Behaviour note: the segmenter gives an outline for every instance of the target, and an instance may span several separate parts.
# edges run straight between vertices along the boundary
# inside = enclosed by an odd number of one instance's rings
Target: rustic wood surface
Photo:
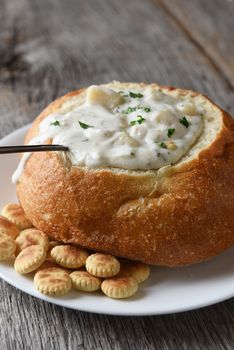
[[[94,83],[107,82],[111,80],[156,82],[195,89],[204,93],[234,115],[233,99],[234,95],[234,2],[230,0],[92,0],[0,0],[0,137],[32,121],[39,111],[52,100],[68,91]],[[216,305],[187,313],[157,317],[111,317],[77,312],[48,304],[22,293],[4,282],[0,282],[0,350],[36,349],[137,349],[234,349],[234,299]]]

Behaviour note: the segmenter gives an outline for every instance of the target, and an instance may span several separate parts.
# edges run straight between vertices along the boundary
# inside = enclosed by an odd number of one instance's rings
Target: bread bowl
[[[182,266],[207,260],[234,244],[234,122],[230,116],[206,97],[196,92],[170,87],[161,87],[156,84],[147,85],[143,84],[114,82],[109,84],[82,89],[69,93],[52,103],[37,117],[25,138],[25,143],[61,143],[70,146],[71,153],[48,152],[34,153],[29,157],[22,160],[13,178],[16,184],[18,197],[28,217],[36,228],[45,232],[53,239],[91,249],[155,265],[172,266]],[[96,120],[104,115],[107,125],[95,127]],[[85,147],[81,144],[83,135],[88,138],[89,146]],[[68,127],[70,134],[65,134],[66,124],[71,118],[75,118]],[[104,131],[108,134],[106,144],[103,140]],[[135,160],[131,160],[131,153],[135,154]]]

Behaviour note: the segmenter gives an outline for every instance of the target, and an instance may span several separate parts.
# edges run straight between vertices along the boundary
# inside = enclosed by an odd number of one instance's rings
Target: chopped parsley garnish
[[[141,115],[137,115],[137,118],[139,119],[131,121],[130,124],[132,126],[136,125],[138,122],[138,124],[142,124],[145,120],[146,119],[141,116]]]
[[[124,114],[128,114],[133,112],[137,110],[137,107],[129,107],[124,111],[123,112]]]
[[[128,114],[136,111],[137,110],[141,109],[148,113],[149,112],[152,110],[148,107],[143,106],[139,105],[139,106],[132,107],[128,107],[127,109],[123,111],[124,114]]]
[[[162,148],[167,149],[167,145],[163,142],[162,142],[158,145]]]
[[[178,121],[187,128],[189,127],[189,123],[186,117],[185,116],[183,117]]]
[[[167,132],[167,136],[170,138],[174,133],[175,132],[175,128],[169,128]]]
[[[50,123],[50,125],[59,126],[60,126],[60,122],[57,120],[55,121]]]
[[[140,98],[144,97],[143,96],[143,94],[139,93],[129,92],[129,93],[125,91],[118,91],[118,93],[122,95],[124,97]]]
[[[145,118],[144,118],[140,115],[137,116],[138,120],[137,119],[138,124],[142,124],[145,120]]]
[[[139,93],[137,93],[129,92],[129,96],[133,98],[142,98],[143,96],[143,94]]]
[[[86,129],[94,127],[92,126],[91,126],[82,122],[78,121],[81,128]]]

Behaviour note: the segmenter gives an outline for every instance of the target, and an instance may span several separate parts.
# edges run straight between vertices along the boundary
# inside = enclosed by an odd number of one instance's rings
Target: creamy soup
[[[53,139],[52,143],[67,146],[70,150],[67,154],[74,166],[85,166],[90,168],[109,167],[115,167],[127,169],[158,169],[164,166],[176,163],[181,157],[185,155],[201,133],[203,128],[202,106],[197,106],[191,97],[176,97],[170,96],[160,90],[157,91],[151,87],[135,89],[125,89],[121,91],[108,88],[104,86],[90,86],[86,91],[86,96],[83,103],[68,113],[53,113],[47,117],[40,123],[38,136],[31,140],[29,144],[42,144],[49,139]],[[25,164],[30,154],[25,154],[13,176],[13,183],[17,182],[21,175]]]

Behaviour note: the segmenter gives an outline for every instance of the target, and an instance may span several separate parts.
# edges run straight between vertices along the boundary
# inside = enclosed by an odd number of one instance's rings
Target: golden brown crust
[[[160,183],[154,174],[140,172],[137,176],[126,172],[114,172],[110,169],[94,170],[65,165],[61,157],[56,153],[41,153],[33,154],[27,163],[24,173],[16,187],[20,201],[27,215],[35,227],[47,233],[54,239],[67,243],[72,243],[83,247],[156,265],[176,266],[190,264],[205,260],[223,251],[234,243],[234,122],[227,113],[219,109],[223,124],[222,129],[209,147],[202,150],[196,158],[179,166],[164,176]],[[82,91],[78,90],[67,95],[54,102],[45,109],[35,121],[26,138],[26,143],[37,134],[37,128],[40,121],[70,98],[78,95]],[[179,90],[185,94],[187,90]],[[157,190],[154,189],[157,182]]]

